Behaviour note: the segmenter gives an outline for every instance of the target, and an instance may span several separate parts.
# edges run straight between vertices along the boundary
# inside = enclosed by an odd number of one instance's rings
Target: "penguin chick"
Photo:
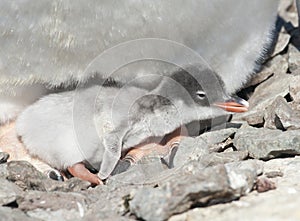
[[[26,109],[17,120],[17,131],[31,154],[36,155],[57,169],[63,169],[70,168],[73,173],[77,171],[88,173],[87,170],[83,170],[81,162],[84,162],[85,167],[92,168],[98,171],[98,177],[90,175],[80,175],[81,178],[88,179],[97,184],[108,177],[112,172],[123,153],[127,153],[132,148],[142,143],[149,137],[162,137],[183,125],[195,120],[205,119],[226,114],[220,108],[232,106],[237,109],[246,110],[245,104],[234,103],[232,99],[226,94],[222,80],[212,70],[197,68],[187,68],[188,71],[180,69],[168,77],[163,77],[161,83],[152,92],[128,85],[121,88],[115,87],[107,87],[96,85],[74,91],[48,95]],[[74,170],[73,165],[77,165]]]

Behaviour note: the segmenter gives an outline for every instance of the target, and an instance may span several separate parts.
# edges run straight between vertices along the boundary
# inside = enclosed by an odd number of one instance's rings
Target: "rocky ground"
[[[244,114],[235,115],[231,122],[195,138],[185,138],[177,151],[174,161],[174,168],[169,169],[156,158],[146,160],[124,172],[113,176],[104,185],[91,188],[88,183],[75,178],[62,182],[49,179],[26,161],[7,161],[8,154],[0,153],[0,220],[137,220],[167,220],[171,221],[190,220],[300,220],[300,213],[297,207],[300,203],[300,155],[300,130],[300,32],[297,28],[297,15],[291,0],[281,1],[280,18],[277,24],[278,38],[274,51],[260,72],[239,95],[249,98],[250,111]]]

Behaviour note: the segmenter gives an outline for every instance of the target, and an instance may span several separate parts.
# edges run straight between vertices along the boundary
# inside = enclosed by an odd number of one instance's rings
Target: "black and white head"
[[[248,103],[241,98],[233,97],[229,95],[225,92],[225,87],[224,83],[220,77],[212,70],[208,68],[203,68],[202,66],[192,65],[194,66],[189,66],[184,69],[180,69],[176,71],[169,77],[164,77],[160,84],[153,92],[165,98],[175,102],[179,101],[188,106],[205,107],[212,107],[210,108],[218,107],[230,112],[243,112],[247,111],[248,107]]]

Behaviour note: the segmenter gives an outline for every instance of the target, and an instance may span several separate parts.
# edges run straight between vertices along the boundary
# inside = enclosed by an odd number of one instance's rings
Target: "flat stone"
[[[196,138],[196,142],[200,142],[200,139],[203,143],[203,141],[207,143],[210,150],[212,149],[217,150],[224,149],[222,146],[224,141],[225,141],[236,133],[237,129],[238,128],[225,128],[227,129],[223,129],[214,131],[207,132],[202,134]]]
[[[20,188],[16,185],[13,183],[8,181],[8,180],[1,178],[0,179],[0,184],[1,182],[0,189],[0,205],[6,205],[15,202],[18,198],[22,196],[22,192]]]
[[[279,34],[274,50],[271,56],[272,57],[273,57],[284,51],[288,44],[290,40],[291,36],[288,34],[284,32],[284,28],[282,28]]]
[[[240,200],[224,204],[213,205],[209,207],[199,208],[195,208],[179,215],[172,216],[168,221],[179,221],[183,220],[188,221],[196,221],[200,220],[207,221],[216,220],[216,221],[239,220],[244,220],[249,221],[254,220],[263,221],[267,220],[278,221],[289,219],[287,220],[295,221],[300,220],[300,216],[298,208],[300,201],[299,197],[300,191],[300,185],[299,187],[300,177],[299,171],[300,165],[300,157],[293,158],[287,158],[275,159],[263,162],[264,172],[265,173],[272,171],[279,171],[285,175],[283,176],[277,176],[271,179],[276,185],[276,189],[260,194],[255,191],[251,192],[245,197],[240,198]]]
[[[231,152],[212,153],[204,156],[200,159],[199,160],[200,165],[201,163],[204,167],[215,166],[213,165],[224,164],[234,162],[238,162],[243,160],[247,158],[248,156],[248,151],[233,151]]]
[[[249,111],[238,115],[234,115],[232,121],[247,121],[251,125],[263,124],[264,120],[263,119],[266,108],[272,104],[276,98],[276,97],[280,96],[284,97],[289,94],[290,86],[293,81],[295,81],[295,76],[287,74],[282,75],[275,75],[266,81],[257,86],[252,96],[248,101],[250,106]]]
[[[53,192],[31,191],[27,192],[23,198],[18,200],[17,202],[19,206],[19,210],[20,209],[24,211],[32,211],[36,209],[49,210],[55,211],[63,209],[68,210],[75,210],[79,214],[86,211],[87,209],[85,199],[86,201],[86,197],[81,194],[77,193],[71,193],[57,192],[59,191]]]
[[[40,172],[28,162],[26,161],[11,161],[7,163],[7,168],[8,174],[7,179],[15,183],[24,190],[30,189],[37,190],[46,190],[44,186],[43,180],[47,180],[46,176]]]
[[[237,164],[219,165],[214,167],[210,167],[199,171],[191,170],[194,171],[193,175],[187,174],[175,177],[157,188],[145,188],[141,189],[134,194],[133,199],[129,202],[130,208],[130,212],[134,214],[139,218],[146,220],[165,220],[174,214],[184,212],[194,205],[203,205],[212,204],[220,202],[224,202],[236,199],[250,191],[254,184],[257,173],[257,166],[256,161],[247,161],[247,166],[242,167]],[[217,174],[215,176],[211,174]]]
[[[253,86],[257,85],[262,82],[268,79],[271,75],[275,75],[286,74],[288,70],[288,61],[286,57],[286,56],[281,55],[277,55],[265,64],[264,65],[262,70],[258,73],[254,75],[250,81],[245,87]]]
[[[64,182],[52,180],[45,175],[39,171],[32,165],[26,161],[11,161],[7,163],[7,179],[15,183],[24,190],[28,190],[51,191],[61,191],[66,192],[75,191],[76,192],[86,189],[90,186],[90,183],[77,178],[73,178],[68,180]]]
[[[89,201],[88,208],[89,208],[84,218],[86,220],[109,220],[108,217],[116,217],[121,218],[122,215],[129,212],[129,207],[128,203],[131,199],[131,193],[139,189],[143,188],[143,186],[137,185],[128,185],[124,184],[123,186],[114,185],[98,186],[95,188],[89,189],[81,193],[86,196],[88,203]]]
[[[289,155],[295,155],[300,154],[300,130],[292,130],[283,132],[279,130],[275,130],[264,128],[256,128],[245,125],[236,133],[234,140],[234,146],[239,150],[246,150],[249,152],[249,156],[258,159],[270,159],[282,156]]]
[[[264,116],[265,123],[264,126],[266,128],[273,129],[288,130],[293,129],[291,130],[300,129],[300,120],[299,116],[295,113],[287,102],[283,97],[279,96],[275,99],[275,100],[267,109]]]

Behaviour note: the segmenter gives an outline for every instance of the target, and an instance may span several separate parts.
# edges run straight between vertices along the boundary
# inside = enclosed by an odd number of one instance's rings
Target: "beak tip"
[[[216,106],[225,110],[225,111],[238,113],[247,112],[249,107],[249,103],[245,100],[241,98],[237,97],[233,98],[232,98],[227,101],[219,103],[215,103],[214,106]]]

